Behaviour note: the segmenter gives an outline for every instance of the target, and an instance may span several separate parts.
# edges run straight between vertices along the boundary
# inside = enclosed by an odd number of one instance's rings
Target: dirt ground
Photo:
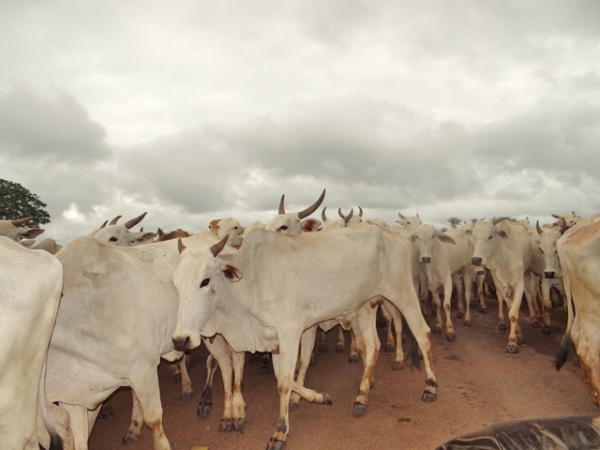
[[[553,368],[553,359],[566,324],[566,315],[554,313],[552,336],[543,336],[539,328],[531,328],[522,310],[520,321],[525,341],[515,356],[505,353],[508,334],[497,331],[497,303],[488,300],[489,312],[483,315],[476,309],[472,311],[472,326],[468,328],[455,319],[456,341],[448,342],[443,334],[432,334],[434,369],[439,386],[437,402],[424,403],[420,400],[425,384],[425,372],[407,369],[392,371],[393,353],[381,353],[375,376],[377,386],[371,391],[367,413],[358,418],[353,416],[352,407],[362,372],[362,364],[348,364],[348,353],[334,353],[335,331],[329,335],[329,353],[317,353],[317,364],[309,369],[305,385],[329,394],[334,406],[301,403],[299,408],[291,413],[287,450],[322,449],[343,450],[388,449],[431,450],[449,439],[484,427],[492,423],[514,419],[594,414],[598,412],[589,393],[577,359],[573,356],[560,373]],[[274,374],[259,375],[259,364],[246,363],[243,394],[246,402],[247,424],[244,432],[222,433],[218,431],[223,408],[223,393],[220,375],[216,375],[212,414],[203,418],[196,416],[196,408],[205,379],[204,359],[207,352],[203,347],[196,356],[201,361],[189,370],[195,392],[194,399],[185,402],[180,400],[180,385],[176,384],[169,369],[162,363],[159,369],[165,431],[173,450],[189,450],[196,446],[208,446],[211,450],[264,449],[275,427],[278,415],[278,395]],[[90,450],[123,450],[121,440],[128,426],[131,409],[131,396],[128,389],[120,389],[110,400],[115,413],[111,418],[98,420],[90,438]],[[151,430],[144,427],[141,440],[127,447],[132,450],[152,450]]]

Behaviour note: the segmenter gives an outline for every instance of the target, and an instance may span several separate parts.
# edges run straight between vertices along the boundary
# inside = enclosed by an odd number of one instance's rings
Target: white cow
[[[434,226],[422,223],[411,237],[419,249],[421,263],[425,268],[427,279],[427,286],[433,297],[437,310],[435,331],[440,333],[443,325],[441,312],[440,289],[443,289],[443,307],[446,318],[446,336],[449,341],[455,341],[455,332],[450,315],[453,280],[456,286],[458,297],[458,318],[465,316],[464,325],[470,325],[470,303],[472,278],[472,273],[470,269],[470,259],[473,253],[473,245],[471,237],[462,228],[452,229],[444,233],[436,230]],[[466,295],[466,317],[464,310],[463,303]],[[463,282],[468,288],[464,291]]]
[[[239,248],[243,241],[241,236],[244,231],[244,229],[236,219],[232,218],[227,218],[225,219],[218,219],[212,220],[209,224],[210,231],[221,239],[223,239],[226,235],[230,237],[227,244],[235,248]]]
[[[93,236],[99,241],[106,244],[127,247],[143,244],[155,238],[157,235],[152,232],[130,232],[131,229],[143,220],[147,213],[145,212],[139,216],[128,221],[124,224],[115,224],[121,216],[117,216],[110,224],[92,232],[89,236]]]
[[[559,219],[553,224],[556,226],[565,226],[570,229],[578,223],[583,221],[587,219],[587,217],[581,217],[577,216],[573,210],[572,212],[563,214],[552,214],[553,218]]]
[[[483,274],[484,267],[490,270],[497,291],[499,308],[499,326],[500,332],[506,330],[502,305],[505,301],[509,309],[510,331],[508,343],[506,350],[509,353],[518,353],[517,345],[524,343],[518,321],[519,309],[524,291],[530,305],[535,302],[535,294],[532,289],[530,266],[532,259],[531,239],[525,226],[519,223],[507,221],[503,218],[498,218],[491,221],[480,220],[475,223],[472,231],[474,246],[474,250],[471,262]],[[537,321],[537,317],[532,317],[532,321]]]
[[[11,220],[0,220],[0,236],[4,236],[14,241],[18,242],[23,239],[35,239],[39,235],[43,233],[45,229],[35,228],[21,228],[21,226],[32,220],[32,216],[19,219]]]
[[[573,342],[589,387],[592,392],[596,404],[600,404],[600,341],[598,337],[598,330],[600,326],[600,304],[599,300],[600,285],[598,274],[600,270],[600,214],[595,214],[566,231],[557,244],[557,250],[563,272],[563,278],[568,309],[568,324],[556,356],[556,368],[560,369],[567,359],[571,341]]]
[[[0,347],[0,440],[2,449],[17,450],[39,450],[36,426],[38,406],[45,417],[43,367],[60,300],[63,277],[63,269],[57,259],[45,252],[29,250],[6,237],[0,237],[0,331],[2,335]],[[49,430],[53,449],[63,448],[61,440],[51,426]],[[49,442],[43,442],[48,449]],[[68,440],[65,435],[65,444]]]
[[[195,348],[200,344],[201,337],[222,334],[236,351],[266,351],[272,353],[280,398],[280,410],[277,429],[268,445],[267,449],[282,449],[289,430],[288,409],[291,392],[295,390],[307,400],[319,403],[330,403],[329,397],[305,388],[294,380],[299,345],[305,330],[313,330],[318,323],[357,311],[369,311],[361,308],[367,304],[375,306],[386,298],[395,304],[404,315],[417,340],[425,361],[427,380],[423,401],[435,401],[436,393],[429,339],[429,329],[420,311],[419,304],[413,285],[409,251],[386,233],[373,225],[365,225],[361,228],[346,228],[327,233],[306,233],[290,236],[256,230],[247,237],[241,249],[221,254],[225,241],[209,248],[183,250],[181,261],[174,275],[174,282],[181,298],[177,324],[173,339],[178,349]],[[365,356],[366,374],[361,382],[357,403],[365,406],[378,352]],[[371,307],[369,316],[357,314],[358,320],[373,324],[366,328],[376,332],[362,336],[379,347],[375,326],[375,309]]]
[[[62,299],[48,355],[47,382],[47,399],[68,410],[77,450],[86,450],[88,437],[103,401],[120,386],[130,386],[137,400],[133,406],[132,423],[142,419],[152,431],[155,450],[168,450],[170,446],[162,428],[162,410],[158,385],[157,366],[161,357],[170,360],[178,359],[181,355],[174,351],[171,336],[176,320],[178,300],[172,281],[172,274],[180,259],[175,240],[127,248],[105,245],[91,237],[80,237],[68,243],[56,256],[64,266],[65,280]],[[184,240],[192,247],[196,241],[208,246],[218,239],[210,233],[206,232]],[[229,362],[219,362],[223,374]],[[231,401],[231,392],[226,392],[226,400]],[[224,380],[225,390],[232,384]]]

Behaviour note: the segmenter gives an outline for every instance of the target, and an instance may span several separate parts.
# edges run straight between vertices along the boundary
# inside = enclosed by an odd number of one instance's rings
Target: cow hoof
[[[333,405],[333,404],[332,400],[328,394],[324,393],[323,394],[323,403],[321,404],[328,405]]]
[[[204,404],[200,403],[197,408],[197,415],[201,417],[205,417],[209,415],[212,409],[212,403],[210,403]]]
[[[506,348],[506,352],[510,354],[516,354],[518,353],[518,349],[516,345],[512,344],[508,344]]]
[[[327,344],[320,344],[319,347],[319,352],[324,353],[326,353],[328,350]]]
[[[402,362],[394,361],[393,366],[392,364],[392,369],[398,371],[396,370],[401,370],[403,368],[403,364]]]
[[[368,388],[373,389],[375,388],[375,382],[373,379],[370,383],[370,387]]]
[[[386,344],[384,347],[384,352],[395,352],[396,350],[396,346],[392,344]]]
[[[236,430],[236,426],[233,420],[228,418],[223,418],[220,423],[219,431],[221,431],[227,433]]]
[[[283,441],[273,438],[271,438],[266,448],[266,450],[283,450],[283,449],[285,445],[285,441]]]
[[[241,432],[243,432],[245,428],[245,419],[241,418],[237,418],[239,419],[234,419],[236,431]]]
[[[462,311],[458,311],[456,317],[459,319],[464,317],[464,312]]]
[[[122,443],[124,445],[130,445],[134,443],[139,440],[140,436],[139,434],[135,434],[129,431],[128,431],[124,437],[123,436]]]
[[[192,399],[193,397],[194,392],[192,391],[188,392],[183,392],[181,398],[182,401],[187,401]]]
[[[309,362],[309,365],[312,366],[316,365],[316,359],[315,355],[312,355]]]
[[[349,363],[354,364],[359,363],[360,361],[360,356],[358,355],[350,355],[349,359]]]
[[[498,325],[498,330],[501,332],[506,332],[507,330],[507,325],[502,323]]]
[[[536,320],[536,321],[531,322],[531,326],[534,328],[541,328],[541,326],[540,322]]]
[[[463,326],[469,327],[471,325],[471,321],[466,319],[463,322]]]
[[[523,336],[520,336],[520,335],[516,337],[516,341],[517,345],[522,345],[524,344],[524,340]]]
[[[551,334],[551,328],[549,327],[542,327],[542,333],[547,336],[550,336]]]
[[[455,333],[446,333],[446,337],[449,342],[454,342],[455,340]]]
[[[338,353],[343,353],[345,351],[345,347],[343,345],[337,344],[335,348],[335,352]]]
[[[355,402],[354,404],[353,413],[355,416],[359,416],[365,413],[367,409],[367,405],[362,404],[358,402]]]
[[[482,306],[481,308],[480,306],[480,312],[483,313],[487,313],[488,311],[487,307],[486,306]]]
[[[182,381],[182,374],[180,373],[174,375],[174,382],[177,383],[181,383]]]
[[[424,391],[421,399],[423,402],[427,402],[427,403],[435,401],[437,399],[437,395],[434,393],[428,391]]]
[[[295,411],[298,407],[299,406],[298,403],[289,403],[288,407],[289,411]]]
[[[99,415],[99,417],[103,419],[107,419],[113,416],[114,412],[111,405],[107,403],[104,403],[101,408]]]

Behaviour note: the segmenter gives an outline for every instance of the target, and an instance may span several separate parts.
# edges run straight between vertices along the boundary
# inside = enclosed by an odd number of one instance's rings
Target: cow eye
[[[108,240],[111,242],[116,242],[118,239],[116,237],[112,237]]]
[[[236,226],[233,228],[237,230],[238,228],[238,226]]]
[[[490,235],[488,238],[488,240],[491,240],[493,237],[493,235]]]
[[[204,287],[208,285],[210,281],[210,278],[206,278],[201,282],[200,287],[200,288]]]
[[[284,225],[280,227],[279,230],[287,230],[288,228],[288,226]]]

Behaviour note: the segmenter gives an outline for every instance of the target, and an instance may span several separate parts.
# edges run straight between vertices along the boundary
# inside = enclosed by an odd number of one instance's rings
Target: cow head
[[[314,219],[310,219],[302,220],[309,216],[317,210],[323,201],[325,196],[326,190],[324,189],[318,200],[312,205],[304,210],[297,213],[286,213],[284,206],[284,196],[281,197],[279,208],[279,215],[270,220],[266,226],[266,230],[279,232],[285,234],[300,234],[301,232],[316,231],[321,225],[321,221]]]
[[[23,239],[35,239],[39,235],[43,233],[45,229],[37,228],[21,228],[21,226],[32,220],[32,216],[19,219],[11,220],[0,220],[0,236],[5,236],[14,241],[18,242]]]
[[[326,215],[326,211],[327,207],[324,207],[322,211],[321,216],[323,223],[323,227],[322,225],[321,231],[325,231],[334,229],[339,228],[343,228],[347,225],[346,224],[344,220],[336,220],[328,219]]]
[[[177,350],[182,351],[199,347],[203,332],[207,323],[214,313],[225,290],[224,283],[237,282],[243,277],[242,271],[232,262],[227,260],[228,256],[235,258],[238,251],[226,245],[228,236],[224,238],[210,247],[194,248],[186,248],[180,239],[178,243],[178,248],[181,255],[181,259],[173,275],[173,281],[179,295],[179,305],[176,328],[172,335],[174,345]],[[214,331],[209,331],[209,336],[213,335]]]
[[[507,233],[496,225],[507,218],[503,217],[501,218],[495,218],[491,221],[481,220],[475,222],[471,233],[473,237],[474,250],[471,262],[474,266],[478,267],[477,272],[483,272],[488,259],[494,254],[500,244],[500,239],[504,239],[508,238]]]
[[[353,207],[348,215],[344,215],[341,210],[341,208],[338,208],[338,214],[344,221],[345,226],[351,226],[356,225],[362,222],[362,218],[363,212],[362,208],[359,205],[359,214],[354,216],[354,212]]]
[[[218,219],[212,220],[209,224],[210,231],[221,239],[229,235],[228,244],[231,246],[237,248],[242,245],[242,238],[241,236],[244,231],[244,229],[236,219],[232,218],[228,218],[224,219]]]
[[[431,263],[437,251],[436,248],[439,242],[444,243],[455,244],[455,241],[451,237],[446,235],[435,228],[434,226],[426,224],[421,224],[417,229],[417,231],[411,235],[411,240],[416,244],[420,254],[420,263]]]
[[[562,271],[557,252],[557,242],[568,228],[567,226],[547,228],[541,228],[539,225],[539,220],[536,223],[536,229],[540,237],[539,250],[543,255],[544,261],[544,277],[550,279],[557,277],[562,277]]]
[[[404,216],[398,211],[398,215],[400,219],[395,221],[409,231],[415,232],[422,222],[418,214],[415,216]]]
[[[110,224],[94,233],[94,237],[101,242],[105,244],[126,247],[139,245],[155,238],[157,235],[152,232],[132,232],[129,230],[139,223],[145,217],[146,213],[144,213],[139,216],[130,220],[124,224],[116,224],[116,220],[112,219],[115,224]]]

